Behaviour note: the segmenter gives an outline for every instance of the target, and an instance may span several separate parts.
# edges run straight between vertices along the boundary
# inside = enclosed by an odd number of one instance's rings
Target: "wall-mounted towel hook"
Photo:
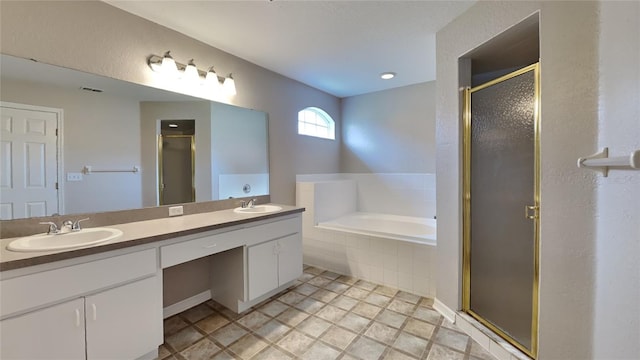
[[[608,147],[604,147],[601,151],[586,157],[582,157],[578,159],[577,164],[579,168],[591,168],[596,171],[600,171],[604,177],[608,177],[608,172],[612,167],[622,169],[631,169],[640,170],[640,150],[635,150],[628,156],[609,157]]]

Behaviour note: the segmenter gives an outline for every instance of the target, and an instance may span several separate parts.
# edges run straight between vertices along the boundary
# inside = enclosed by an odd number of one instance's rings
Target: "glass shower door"
[[[160,205],[166,205],[186,203],[195,201],[194,170],[194,135],[160,135],[159,142],[160,201]]]
[[[466,91],[465,124],[464,285],[463,310],[528,354],[535,357],[537,342],[537,268],[539,190],[538,131],[538,64],[535,64]]]

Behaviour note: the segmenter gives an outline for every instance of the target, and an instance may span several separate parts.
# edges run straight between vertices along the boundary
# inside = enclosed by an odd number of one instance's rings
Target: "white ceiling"
[[[339,97],[345,97],[434,80],[435,76],[435,33],[472,5],[476,1],[405,1],[399,0],[377,1],[163,1],[144,0],[132,1],[102,0],[114,6],[172,29],[253,63]],[[383,80],[378,76],[385,71],[397,72],[397,76],[391,80]]]

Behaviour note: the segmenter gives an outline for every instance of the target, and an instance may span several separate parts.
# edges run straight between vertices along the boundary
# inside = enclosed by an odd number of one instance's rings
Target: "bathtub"
[[[318,223],[317,227],[323,229],[339,231],[355,234],[377,237],[427,245],[436,245],[436,220],[434,219],[403,216],[382,214],[356,212],[328,221]]]

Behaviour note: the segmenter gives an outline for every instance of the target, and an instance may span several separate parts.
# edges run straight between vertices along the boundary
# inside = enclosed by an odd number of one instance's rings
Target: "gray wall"
[[[268,122],[264,113],[248,109],[242,109],[222,104],[211,104],[212,126],[211,134],[212,144],[212,153],[214,172],[214,181],[217,181],[217,174],[231,174],[264,173],[268,172],[266,155],[264,155],[264,149],[266,142],[267,126]]]
[[[593,358],[635,358],[640,352],[640,273],[640,171],[612,171],[606,179],[598,175],[597,183],[596,253],[596,281],[595,298],[594,345]],[[630,152],[640,148],[640,2],[602,2],[600,6],[599,81],[598,148],[609,147],[611,156],[628,156]]]
[[[431,81],[414,85],[345,98],[342,101],[342,135],[343,139],[340,171],[348,173],[435,173],[435,103],[436,81]]]
[[[149,85],[190,95],[260,110],[269,113],[271,191],[272,201],[287,204],[295,204],[295,173],[331,173],[339,171],[339,137],[334,141],[318,141],[309,137],[297,135],[297,111],[309,106],[321,107],[333,117],[340,130],[340,102],[337,98],[233,56],[181,34],[98,1],[43,1],[9,2],[0,2],[0,28],[1,52],[7,54],[106,76],[145,85]],[[161,55],[170,49],[175,59],[184,63],[193,57],[201,67],[214,65],[221,74],[233,73],[238,94],[231,98],[214,97],[204,89],[184,88],[176,84],[161,81],[145,62],[151,54]]]
[[[639,352],[638,297],[638,198],[640,190],[638,172],[620,172],[606,179],[589,170],[576,168],[576,159],[596,151],[599,146],[612,146],[612,151],[625,153],[638,146],[638,10],[638,3],[558,2],[480,2],[437,33],[437,204],[438,222],[437,299],[452,309],[460,309],[461,199],[461,134],[458,83],[458,57],[478,46],[535,12],[540,10],[541,70],[541,224],[539,318],[539,359],[634,358]],[[615,196],[604,200],[605,192]]]
[[[268,174],[268,156],[264,153],[268,146],[268,115],[263,112],[215,103],[211,103],[211,130],[212,186],[214,196],[218,199],[220,180],[220,175],[241,174]],[[241,188],[242,184],[237,185]]]

